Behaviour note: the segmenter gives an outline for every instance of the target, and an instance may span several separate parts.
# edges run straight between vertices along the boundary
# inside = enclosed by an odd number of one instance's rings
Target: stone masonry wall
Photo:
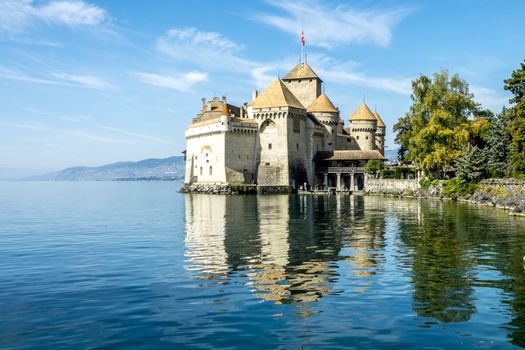
[[[418,195],[420,189],[420,185],[418,180],[408,179],[371,179],[369,178],[365,180],[365,192],[371,194],[380,194],[403,195]]]

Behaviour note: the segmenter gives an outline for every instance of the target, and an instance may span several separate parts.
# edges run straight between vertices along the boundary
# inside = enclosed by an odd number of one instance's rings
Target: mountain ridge
[[[121,161],[93,167],[85,166],[78,166],[66,168],[62,170],[47,173],[39,175],[24,177],[19,180],[32,181],[105,181],[128,180],[180,180],[184,178],[185,166],[184,156],[172,156],[165,158],[150,158],[138,161]]]

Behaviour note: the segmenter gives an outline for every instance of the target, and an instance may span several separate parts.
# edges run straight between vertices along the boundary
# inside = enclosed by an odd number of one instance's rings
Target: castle
[[[323,82],[307,63],[298,63],[283,79],[277,78],[260,94],[255,90],[250,101],[240,107],[229,104],[225,98],[202,99],[202,109],[186,130],[186,164],[185,185],[256,184],[259,192],[287,192],[298,188],[346,191],[363,190],[365,183],[364,166],[368,160],[384,160],[385,125],[377,112],[372,113],[364,102],[349,116],[350,126],[345,128],[340,112],[322,90]]]

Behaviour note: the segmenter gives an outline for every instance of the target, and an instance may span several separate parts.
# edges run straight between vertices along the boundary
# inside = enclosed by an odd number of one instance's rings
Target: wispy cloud
[[[485,108],[497,113],[504,107],[502,106],[508,105],[508,97],[501,95],[498,91],[491,89],[475,85],[471,85],[470,90],[474,93],[475,99],[478,102]]]
[[[405,17],[413,12],[413,8],[403,7],[392,9],[383,9],[376,7],[365,10],[343,6],[329,6],[315,0],[295,0],[287,1],[267,0],[271,4],[287,13],[283,15],[265,14],[253,16],[254,20],[263,22],[278,29],[298,37],[304,28],[307,42],[319,47],[332,48],[341,44],[356,42],[361,43],[369,42],[384,47],[389,45],[395,25]]]
[[[185,92],[191,91],[191,88],[196,84],[200,82],[206,81],[208,77],[207,73],[196,71],[191,71],[186,73],[171,75],[163,75],[151,73],[138,72],[134,74],[136,74],[142,82],[150,85],[172,89],[180,91]]]
[[[208,68],[230,69],[245,69],[248,67],[253,67],[254,63],[250,60],[242,57],[240,53],[244,48],[230,39],[217,32],[212,32],[200,31],[195,28],[190,27],[188,28],[172,28],[164,35],[157,39],[156,47],[159,52],[175,60],[191,61]]]
[[[70,74],[59,71],[49,71],[47,76],[43,77],[32,76],[26,73],[0,65],[0,79],[13,80],[39,84],[58,85],[64,86],[88,88],[102,91],[107,90],[112,90],[113,86],[102,79],[95,76]],[[51,78],[57,78],[55,79],[49,79]]]
[[[153,136],[124,129],[110,126],[102,124],[96,123],[91,122],[84,117],[71,117],[58,115],[35,109],[27,108],[26,110],[29,112],[41,115],[52,118],[76,123],[80,123],[89,126],[105,130],[110,131],[129,136],[132,136],[136,138],[143,139],[160,143],[172,146],[176,146],[174,143],[164,139]]]
[[[396,78],[390,77],[381,77],[365,72],[359,63],[351,61],[342,62],[331,58],[322,54],[312,54],[309,59],[316,68],[317,73],[321,75],[326,82],[349,84],[392,92],[408,96],[411,92],[411,78],[407,77],[400,77]]]
[[[110,20],[107,13],[104,9],[81,0],[56,0],[41,4],[31,0],[2,0],[0,3],[0,32],[9,33],[16,33],[21,32],[33,24],[40,23],[58,24],[65,25],[72,27],[83,26],[95,26]]]
[[[114,88],[111,85],[100,78],[95,76],[87,75],[81,75],[69,74],[61,72],[53,72],[52,75],[62,80],[72,82],[85,87],[100,90],[110,90]]]
[[[195,28],[173,28],[157,40],[157,50],[171,59],[192,63],[199,67],[207,69],[246,75],[250,77],[257,88],[265,88],[279,73],[283,74],[296,63],[296,58],[289,57],[271,62],[262,62],[245,58],[242,53],[243,47],[220,33],[200,31]],[[363,72],[361,65],[355,62],[343,62],[335,60],[325,54],[313,54],[309,55],[309,60],[325,81],[340,83],[347,83],[384,90],[406,95],[410,94],[410,79],[405,77],[399,78],[379,77]],[[181,91],[187,91],[196,83],[204,80],[204,73],[192,71],[192,75],[167,76],[148,73],[136,73],[143,82],[153,85],[171,88]],[[286,6],[290,8],[297,8],[296,4],[286,2],[275,6]],[[305,11],[314,10],[321,5],[314,4],[314,8],[309,10],[307,5]],[[317,31],[326,30],[321,24]],[[338,26],[337,30],[346,31]],[[221,59],[209,59],[216,56]]]
[[[14,128],[31,130],[36,131],[41,131],[64,135],[76,138],[100,143],[113,144],[129,144],[133,143],[131,140],[107,137],[102,135],[95,134],[91,132],[84,130],[75,129],[71,130],[51,128],[37,124],[13,123],[2,123],[0,126]]]

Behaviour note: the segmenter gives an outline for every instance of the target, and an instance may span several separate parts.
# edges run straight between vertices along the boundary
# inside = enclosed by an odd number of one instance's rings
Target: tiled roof
[[[376,119],[368,107],[365,103],[361,103],[359,107],[350,115],[349,119],[350,121],[363,120],[376,120]]]
[[[388,160],[377,150],[370,150],[366,151],[358,150],[338,150],[331,152],[327,151],[317,152],[316,157],[317,160],[323,160],[327,161],[336,160]]]
[[[328,112],[330,113],[337,112],[337,110],[326,94],[323,93],[308,107],[307,112]]]
[[[306,109],[280,79],[275,79],[253,102],[253,108],[257,109],[279,107],[292,107],[300,109]]]
[[[377,112],[378,111],[374,112],[374,116],[377,120],[377,126],[380,127],[385,127],[385,125],[380,116]]]
[[[310,66],[306,63],[299,63],[282,79],[286,80],[291,79],[296,79],[315,78],[320,79]]]

